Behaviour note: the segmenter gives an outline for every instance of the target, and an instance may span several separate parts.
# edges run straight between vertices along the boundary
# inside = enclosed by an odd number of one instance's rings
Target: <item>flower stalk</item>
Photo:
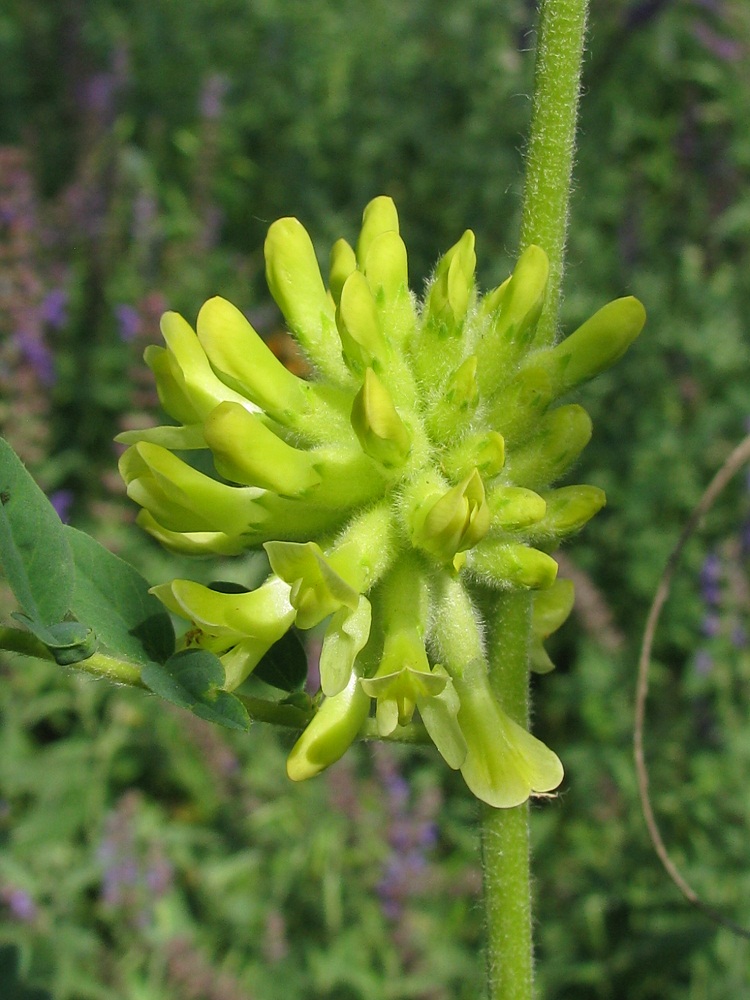
[[[563,354],[565,343],[552,348],[556,338],[566,236],[588,0],[540,0],[532,120],[527,154],[520,248],[541,247],[549,262],[547,293],[533,336],[536,346],[549,349],[546,356],[533,358],[515,386],[516,412],[544,411],[556,368],[544,362]],[[487,966],[488,1000],[531,1000],[534,996],[532,917],[529,840],[529,805],[524,803],[506,811],[482,805],[482,843]],[[500,597],[489,652],[490,680],[510,717],[523,726],[529,722],[529,663],[546,668],[546,654],[535,631],[531,596],[522,593]],[[580,351],[581,364],[589,370],[596,365],[591,356],[602,351],[592,343],[593,350]],[[577,437],[588,437],[583,420],[578,420]],[[518,417],[507,435],[518,434]],[[578,334],[580,340],[586,339],[585,325]],[[556,378],[567,378],[563,365]],[[566,595],[558,606],[564,610]]]

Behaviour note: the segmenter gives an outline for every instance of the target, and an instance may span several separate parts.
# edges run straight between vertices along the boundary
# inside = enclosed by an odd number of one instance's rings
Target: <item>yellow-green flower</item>
[[[590,419],[578,404],[558,401],[617,360],[644,326],[645,313],[635,298],[612,301],[554,348],[532,346],[547,287],[548,259],[538,246],[526,249],[508,280],[482,297],[476,290],[474,235],[469,231],[439,260],[422,304],[408,290],[407,255],[392,200],[379,196],[366,207],[356,248],[339,239],[331,252],[328,282],[324,282],[310,238],[297,219],[283,219],[271,225],[265,246],[267,284],[314,372],[307,382],[286,371],[239,311],[221,298],[210,299],[199,312],[196,329],[172,312],[161,321],[166,346],[147,351],[163,406],[175,424],[120,436],[128,445],[120,467],[144,529],[176,552],[235,554],[264,547],[273,572],[259,588],[247,594],[223,594],[180,579],[155,590],[167,606],[193,623],[187,641],[218,653],[224,662],[228,689],[237,688],[293,622],[301,629],[327,622],[321,659],[322,690],[317,712],[291,753],[287,770],[294,780],[309,777],[339,758],[373,712],[381,735],[389,735],[418,716],[449,766],[460,769],[473,793],[494,806],[511,806],[558,786],[563,772],[556,754],[506,716],[488,684],[482,613],[505,591],[536,590],[531,655],[536,670],[551,668],[542,641],[564,620],[572,604],[572,589],[556,579],[555,547],[602,508],[605,495],[593,486],[556,486],[592,435]],[[197,470],[188,458],[192,452],[209,453],[216,477]]]

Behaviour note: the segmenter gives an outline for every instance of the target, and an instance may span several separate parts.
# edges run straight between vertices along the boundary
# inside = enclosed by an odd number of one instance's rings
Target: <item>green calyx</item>
[[[506,807],[554,789],[562,777],[561,763],[551,751],[506,716],[487,682],[482,611],[506,599],[503,592],[533,591],[531,662],[540,673],[552,668],[542,643],[570,612],[573,586],[559,579],[552,552],[605,504],[604,494],[594,486],[559,485],[592,435],[586,410],[563,397],[616,361],[639,333],[645,319],[641,304],[629,297],[610,303],[553,348],[535,348],[535,332],[547,293],[548,261],[540,247],[527,247],[509,278],[483,297],[477,292],[475,238],[469,230],[439,261],[421,305],[409,291],[407,253],[392,199],[379,196],[367,206],[357,242],[337,241],[330,254],[327,288],[311,240],[296,218],[273,223],[264,247],[269,288],[313,370],[308,381],[285,370],[238,309],[217,296],[202,306],[195,329],[174,312],[163,318],[164,347],[149,347],[146,357],[172,425],[126,432],[120,467],[130,496],[142,507],[138,523],[173,552],[232,556],[263,547],[271,567],[267,581],[247,593],[225,594],[180,579],[154,589],[166,606],[189,623],[183,642],[221,657],[228,689],[238,688],[290,626],[323,629],[317,711],[289,756],[288,773],[295,780],[310,777],[340,758],[373,714],[379,734],[392,736],[418,718],[449,766],[461,770],[472,792],[493,806]]]

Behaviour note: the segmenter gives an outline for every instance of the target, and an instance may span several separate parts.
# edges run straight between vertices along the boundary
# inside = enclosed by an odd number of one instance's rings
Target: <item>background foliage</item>
[[[433,261],[467,226],[476,230],[482,285],[494,285],[508,272],[515,249],[531,81],[533,4],[515,0],[371,0],[366,4],[324,0],[77,0],[8,0],[0,14],[0,427],[65,515],[135,563],[154,583],[182,573],[211,577],[212,566],[176,566],[137,534],[116,476],[113,434],[156,410],[141,350],[158,337],[158,315],[169,306],[193,318],[204,298],[220,292],[246,310],[280,354],[289,350],[262,282],[262,239],[271,220],[298,214],[322,251],[341,234],[353,237],[363,205],[378,192],[396,197],[417,289]],[[593,0],[563,319],[567,330],[616,294],[635,293],[650,311],[648,329],[624,361],[586,392],[596,431],[579,476],[608,490],[609,506],[566,553],[565,572],[578,582],[577,620],[557,640],[558,671],[540,684],[534,725],[566,761],[564,794],[536,809],[534,823],[540,993],[550,1000],[721,1000],[750,992],[750,949],[685,908],[649,848],[639,812],[630,755],[634,665],[645,609],[666,556],[707,481],[745,429],[750,411],[748,328],[750,297],[750,10],[744,0]],[[219,731],[134,691],[116,690],[37,662],[5,662],[0,687],[0,941],[21,945],[19,975],[64,1000],[242,1000],[277,997],[346,1000],[475,998],[481,990],[478,852],[467,795],[429,754],[367,747],[311,785],[291,787],[282,772],[288,738],[257,725],[248,737]],[[750,655],[747,634],[750,498],[738,480],[690,548],[657,642],[648,742],[657,811],[678,860],[699,889],[738,920],[750,923],[750,868],[747,855]]]

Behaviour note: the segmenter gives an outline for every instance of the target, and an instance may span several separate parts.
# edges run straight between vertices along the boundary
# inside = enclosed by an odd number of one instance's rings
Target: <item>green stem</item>
[[[286,705],[250,696],[239,694],[239,699],[243,702],[252,721],[263,722],[301,731],[310,722],[313,712],[293,705]],[[103,677],[113,682],[146,689],[140,678],[140,669],[136,664],[101,652],[96,652],[91,656],[70,666],[95,676]],[[11,627],[0,627],[0,649],[13,653],[54,662],[51,652],[29,632]],[[393,742],[417,745],[429,745],[431,741],[423,725],[416,722],[404,727],[400,727],[389,737],[380,737],[375,719],[367,719],[358,736],[359,740],[384,739]]]
[[[541,245],[550,259],[550,274],[546,304],[537,328],[536,345],[541,347],[555,340],[561,287],[576,129],[582,59],[588,0],[541,0],[540,4],[531,128],[527,154],[520,244],[522,249],[531,244]]]
[[[521,233],[521,249],[535,243],[543,248],[551,261],[548,296],[535,338],[537,347],[553,343],[556,336],[568,213],[584,37],[588,0],[540,0],[537,51],[531,128],[528,149]],[[530,1000],[534,997],[528,805],[505,810],[482,807],[482,845],[487,932],[488,1000]],[[498,602],[488,643],[491,682],[505,710],[515,721],[527,726],[529,714],[529,675],[528,656],[531,598],[525,594],[503,596]]]
[[[487,941],[488,1000],[529,1000],[533,995],[533,967],[529,849],[528,804],[509,809],[496,809],[482,805],[482,850]],[[528,646],[530,631],[530,597],[524,593],[500,597],[492,615],[493,626],[488,645],[491,683],[504,710],[516,721],[525,726],[528,722]]]

